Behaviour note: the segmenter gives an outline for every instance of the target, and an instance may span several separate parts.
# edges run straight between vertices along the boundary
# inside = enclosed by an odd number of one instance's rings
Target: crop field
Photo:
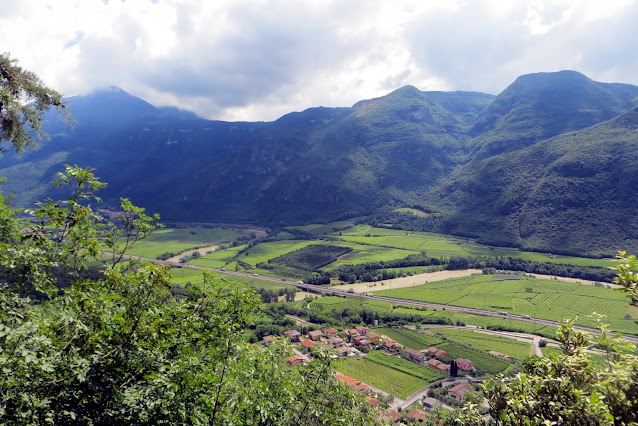
[[[372,351],[365,356],[366,359],[402,372],[421,379],[431,383],[446,377],[446,375],[425,365],[420,365],[399,356],[393,355],[387,355],[382,351]]]
[[[376,387],[397,397],[403,399],[420,389],[428,385],[428,381],[366,359],[364,358],[353,358],[349,359],[338,360],[333,363],[334,368],[341,373],[352,376],[372,386]]]
[[[501,311],[558,321],[567,318],[579,317],[576,323],[590,327],[592,323],[587,316],[594,312],[607,315],[606,320],[617,332],[636,333],[634,321],[634,311],[629,311],[627,299],[624,294],[606,288],[574,283],[523,277],[519,280],[493,281],[491,275],[458,278],[412,287],[393,289],[391,295],[400,298],[438,303],[496,311]],[[389,295],[388,290],[376,290],[374,294]]]
[[[531,343],[527,343],[509,338],[500,336],[466,330],[456,329],[442,329],[433,330],[439,335],[444,336],[453,341],[470,345],[474,348],[481,350],[488,351],[492,350],[506,354],[514,358],[521,360],[528,356],[532,355],[533,351]]]
[[[441,234],[434,233],[416,232],[407,234],[405,230],[399,230],[374,227],[367,225],[358,225],[349,229],[341,231],[341,238],[338,232],[329,234],[333,237],[340,238],[346,241],[372,245],[376,245],[422,251],[426,251],[428,255],[438,257],[463,256],[493,256],[510,257],[533,261],[582,266],[595,266],[606,267],[613,266],[613,259],[594,259],[569,256],[553,255],[548,253],[528,252],[512,248],[483,246],[473,241]]]
[[[325,242],[308,240],[309,241],[291,240],[282,240],[280,241],[275,241],[258,244],[251,248],[245,253],[248,255],[242,255],[241,260],[253,266],[261,262],[266,262],[270,259],[278,257],[288,253],[305,247],[311,244],[321,244]]]
[[[213,253],[207,254],[199,258],[192,260],[188,262],[190,264],[208,267],[217,268],[223,267],[232,261],[233,257],[236,256],[238,252],[246,247],[246,245],[240,245],[242,246],[233,247],[222,250],[217,250]]]
[[[448,342],[442,343],[436,346],[439,349],[446,351],[450,358],[462,358],[469,359],[474,362],[475,367],[491,375],[501,373],[509,367],[510,363],[506,361],[478,350],[465,347],[453,342],[449,341]]]
[[[410,330],[404,329],[380,328],[373,331],[386,336],[400,344],[406,347],[417,350],[423,350],[440,343],[444,340],[440,339],[442,338],[429,336],[425,334]]]
[[[225,229],[177,228],[163,228],[155,231],[147,238],[137,243],[129,250],[129,254],[143,257],[154,258],[164,253],[169,252],[177,253],[186,250],[208,245],[213,245],[223,241],[231,241],[244,234],[235,230]]]
[[[386,311],[386,312],[391,310],[393,305],[392,303],[378,300],[370,299],[344,298],[331,296],[320,298],[310,303],[310,309],[318,311],[330,311],[334,309],[356,308],[369,309],[379,312]]]
[[[416,251],[370,245],[358,244],[351,242],[342,242],[344,243],[331,242],[331,244],[351,247],[353,251],[343,256],[338,260],[321,269],[326,270],[330,270],[335,268],[344,264],[357,264],[382,261],[386,261],[405,258],[409,255],[419,253]]]

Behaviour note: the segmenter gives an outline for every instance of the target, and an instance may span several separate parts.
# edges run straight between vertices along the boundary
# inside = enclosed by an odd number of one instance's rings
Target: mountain
[[[413,206],[429,213],[427,229],[477,237],[480,241],[528,248],[596,255],[613,253],[617,249],[638,249],[638,230],[630,204],[623,200],[637,184],[636,164],[638,86],[596,82],[575,71],[522,75],[497,96],[473,92],[424,92],[408,85],[381,97],[358,102],[351,107],[335,108],[318,107],[288,114],[273,122],[235,123],[205,120],[189,112],[170,108],[157,108],[115,87],[67,100],[77,124],[70,131],[51,115],[45,127],[52,138],[37,151],[20,156],[10,154],[0,158],[0,175],[10,178],[3,190],[16,193],[15,204],[27,206],[47,195],[56,195],[47,184],[65,163],[92,167],[109,186],[102,194],[106,205],[116,208],[119,197],[127,197],[170,221],[247,222],[266,224],[297,224],[379,214],[401,206]]]

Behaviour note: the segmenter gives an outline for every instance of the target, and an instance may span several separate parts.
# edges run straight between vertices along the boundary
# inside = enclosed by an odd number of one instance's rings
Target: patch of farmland
[[[527,343],[505,337],[466,330],[454,329],[439,329],[436,333],[447,337],[453,341],[471,345],[474,348],[485,351],[497,351],[517,359],[521,360],[533,354],[531,342]]]
[[[404,329],[384,328],[375,329],[376,332],[384,335],[406,347],[417,350],[423,350],[429,347],[438,344],[443,340],[439,337],[430,336],[416,331]]]
[[[351,247],[346,247],[331,245],[325,245],[313,244],[272,259],[269,262],[282,264],[289,267],[305,270],[315,270],[335,261],[340,256],[352,251]]]
[[[249,249],[246,254],[241,256],[241,260],[254,266],[258,263],[262,262],[266,262],[270,259],[283,255],[292,251],[298,250],[312,244],[319,244],[322,242],[312,241],[288,240],[282,240],[280,241],[276,241],[261,243],[254,246]]]
[[[504,371],[510,364],[510,363],[500,358],[490,355],[485,352],[465,347],[450,341],[437,345],[437,348],[446,351],[450,358],[461,358],[470,359],[474,364],[477,369],[481,370],[490,375],[497,374]]]
[[[376,387],[397,397],[403,399],[420,389],[428,385],[428,381],[416,377],[397,370],[363,358],[336,360],[333,365],[336,370],[344,374],[352,376],[372,386]]]
[[[378,246],[382,245],[382,242],[388,238],[382,236],[376,237],[368,236],[370,237],[362,236],[349,236],[343,239],[346,241],[352,243],[363,244],[378,245]]]
[[[399,248],[403,249],[418,250],[420,246],[424,244],[425,241],[421,239],[408,237],[398,237],[393,236],[385,238],[380,244],[384,246]]]
[[[402,372],[424,380],[430,383],[446,377],[446,375],[438,371],[424,365],[420,365],[399,356],[393,355],[387,355],[382,351],[372,351],[366,355],[366,359]]]

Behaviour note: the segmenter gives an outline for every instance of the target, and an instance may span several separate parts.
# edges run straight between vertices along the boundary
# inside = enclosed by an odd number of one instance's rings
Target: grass
[[[566,282],[523,277],[519,280],[493,281],[491,275],[457,278],[413,287],[392,289],[392,297],[446,304],[496,311],[500,311],[558,321],[567,318],[579,317],[576,321],[579,325],[591,326],[593,322],[586,316],[596,311],[607,316],[606,320],[615,331],[636,334],[634,320],[636,312],[628,309],[628,304],[624,294],[602,287]],[[389,295],[387,290],[376,290],[374,294]]]
[[[403,399],[429,384],[430,382],[397,370],[363,358],[353,358],[351,359],[338,360],[333,363],[334,368],[341,373],[352,376],[372,386],[376,387],[397,397]]]

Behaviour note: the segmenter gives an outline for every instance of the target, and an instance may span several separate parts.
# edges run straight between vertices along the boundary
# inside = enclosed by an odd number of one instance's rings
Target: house
[[[300,343],[304,352],[309,352],[310,350],[310,348],[314,347],[318,344],[314,341],[310,340],[304,340],[300,342]]]
[[[269,335],[263,337],[263,341],[265,346],[268,346],[274,342],[278,341],[276,337],[271,335]]]
[[[358,336],[354,338],[354,342],[356,346],[367,346],[371,344],[371,343],[366,337],[362,336]]]
[[[460,383],[448,389],[447,392],[449,396],[458,401],[462,401],[464,393],[469,391],[473,391],[473,389],[469,384],[465,383]]]
[[[356,326],[355,328],[359,334],[365,336],[370,328],[363,326]]]
[[[377,407],[379,403],[378,399],[372,397],[368,395],[365,395],[366,400],[369,402],[372,407]]]
[[[291,342],[299,342],[300,340],[300,335],[299,331],[295,330],[289,330],[284,332],[284,336],[291,340]]]
[[[385,418],[389,423],[396,423],[400,421],[401,419],[401,414],[400,414],[395,410],[387,410],[380,415],[381,419]]]
[[[474,369],[474,366],[472,361],[467,359],[460,358],[456,358],[455,361],[459,369],[463,370],[464,371],[470,371]]]
[[[410,411],[405,415],[405,419],[409,422],[414,422],[416,421],[421,422],[425,422],[428,416],[427,412],[415,408]]]
[[[366,334],[366,338],[372,342],[375,343],[381,341],[381,335],[377,333],[371,332],[373,331],[368,331]]]
[[[353,329],[344,329],[343,334],[344,332],[344,336],[349,337],[356,337],[360,335],[360,334],[357,330]]]
[[[323,334],[327,337],[333,337],[337,335],[338,332],[339,331],[333,328],[328,328],[323,330]]]
[[[450,370],[450,364],[446,364],[442,362],[438,363],[435,368],[439,371],[448,374]]]
[[[403,357],[409,360],[417,363],[421,363],[425,362],[425,356],[422,352],[409,348],[405,348],[403,352]]]
[[[296,356],[293,355],[286,358],[285,359],[286,364],[290,366],[293,366],[299,364],[304,365],[306,364],[306,360],[302,357]]]
[[[435,347],[429,347],[427,350],[428,353],[432,356],[442,358],[447,356],[447,354],[445,351],[438,349]]]
[[[350,388],[354,389],[359,385],[361,384],[361,381],[353,377],[349,376],[339,373],[337,373],[335,377],[338,380],[345,383]]]
[[[400,350],[402,346],[396,342],[391,339],[387,338],[383,340],[383,348],[390,351]]]
[[[345,346],[341,346],[336,348],[337,354],[339,356],[347,356],[350,354],[351,350],[353,349]]]
[[[431,359],[426,362],[428,366],[444,373],[449,373],[450,367],[450,365],[442,362],[435,359]]]
[[[328,339],[328,344],[329,344],[334,348],[336,348],[344,345],[344,341],[342,338],[338,337],[330,337],[332,338]]]
[[[318,341],[323,335],[322,331],[320,330],[315,330],[307,333],[308,338],[309,338],[314,341]]]

